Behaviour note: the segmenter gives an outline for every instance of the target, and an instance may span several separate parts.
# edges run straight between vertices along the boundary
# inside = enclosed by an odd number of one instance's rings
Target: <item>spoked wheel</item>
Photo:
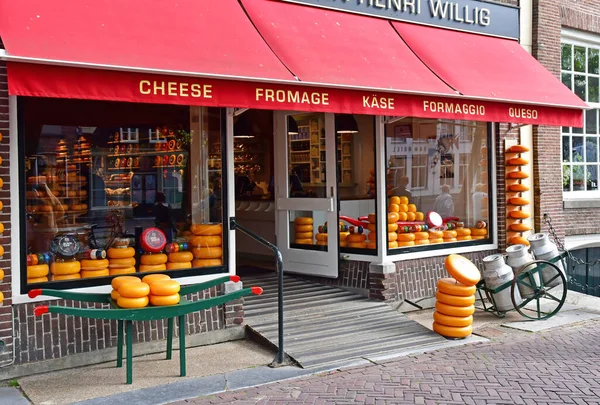
[[[511,286],[511,300],[516,311],[524,317],[531,319],[540,320],[548,319],[556,314],[561,309],[565,302],[567,293],[567,282],[564,274],[555,264],[542,260],[534,260],[521,267],[516,273]]]

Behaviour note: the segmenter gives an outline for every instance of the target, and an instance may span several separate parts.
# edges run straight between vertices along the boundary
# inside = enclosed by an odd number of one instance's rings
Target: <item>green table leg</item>
[[[132,346],[133,334],[132,321],[127,320],[126,323],[127,332],[126,330],[127,352],[127,384],[132,384]]]
[[[169,318],[168,321],[167,342],[167,348],[166,359],[169,360],[172,358],[172,344],[173,336],[174,318]]]
[[[123,353],[123,337],[124,329],[123,320],[119,320],[117,321],[118,325],[117,347],[117,363],[116,367],[118,368],[122,367]]]
[[[186,368],[185,337],[186,333],[185,322],[185,315],[181,315],[179,318],[179,338],[180,360],[180,376],[182,377],[186,376]]]

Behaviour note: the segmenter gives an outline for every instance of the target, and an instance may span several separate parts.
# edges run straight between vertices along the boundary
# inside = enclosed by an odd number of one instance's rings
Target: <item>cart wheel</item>
[[[544,260],[534,260],[521,267],[516,273],[511,285],[511,300],[516,311],[524,317],[537,320],[544,320],[553,316],[561,309],[565,302],[567,293],[567,281],[562,271],[554,264]],[[519,286],[532,291],[531,295],[520,300]]]
[[[497,310],[493,296],[486,290],[485,293],[487,299],[491,306],[489,311],[485,311],[491,313],[494,315],[499,318],[503,318],[506,316],[506,312]]]

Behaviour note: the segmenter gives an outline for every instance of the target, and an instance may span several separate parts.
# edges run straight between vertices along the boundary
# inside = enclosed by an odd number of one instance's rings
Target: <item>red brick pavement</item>
[[[543,333],[520,333],[510,334],[490,342],[451,348],[415,356],[406,357],[375,364],[342,370],[184,401],[176,404],[286,404],[540,404],[600,404],[600,321],[594,321]]]

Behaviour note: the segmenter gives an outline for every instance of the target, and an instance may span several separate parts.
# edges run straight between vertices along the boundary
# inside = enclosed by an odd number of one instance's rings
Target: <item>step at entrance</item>
[[[337,287],[326,286],[291,276],[284,275],[284,351],[304,368],[369,356],[389,354],[409,350],[418,350],[444,343],[445,339],[402,314],[394,310],[388,305],[379,301],[375,301]],[[275,273],[264,273],[253,275],[242,275],[244,286],[256,285],[264,289],[263,295],[247,297],[244,302],[245,322],[251,330],[276,345],[278,340],[277,285],[277,277]]]

